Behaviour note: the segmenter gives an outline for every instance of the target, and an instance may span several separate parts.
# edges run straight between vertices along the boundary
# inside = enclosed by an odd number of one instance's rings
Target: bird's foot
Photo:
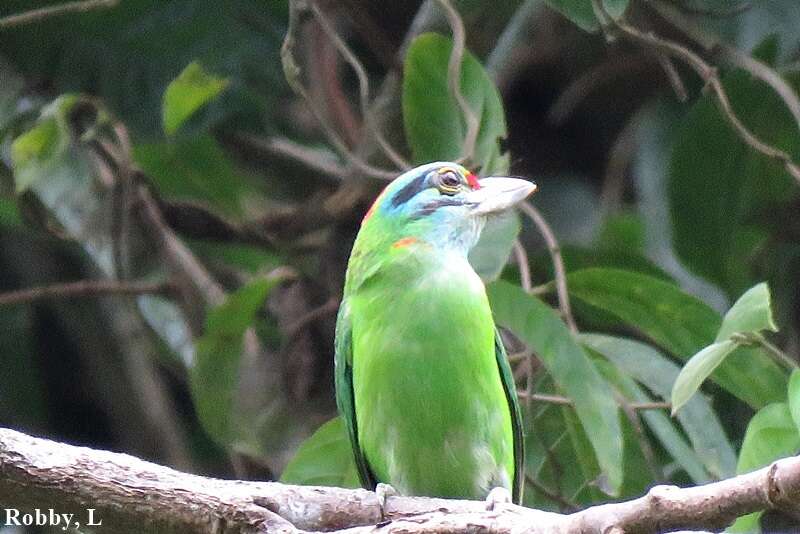
[[[508,489],[504,487],[495,487],[488,494],[485,501],[487,510],[492,511],[499,505],[509,504],[512,503],[512,496]]]
[[[392,486],[390,484],[382,483],[378,483],[375,489],[375,493],[379,501],[381,512],[382,519],[386,520],[385,519],[387,516],[386,512],[387,498],[397,496],[399,495],[398,491]]]

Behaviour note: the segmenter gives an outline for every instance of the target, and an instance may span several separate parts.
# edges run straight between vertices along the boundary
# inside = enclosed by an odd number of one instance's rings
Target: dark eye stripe
[[[406,202],[412,198],[417,194],[426,188],[427,177],[426,173],[416,178],[410,182],[395,194],[395,195],[391,202],[392,207],[396,207]]]
[[[447,197],[443,197],[431,201],[427,203],[414,213],[414,215],[410,218],[417,219],[429,215],[441,207],[462,205],[464,201]]]

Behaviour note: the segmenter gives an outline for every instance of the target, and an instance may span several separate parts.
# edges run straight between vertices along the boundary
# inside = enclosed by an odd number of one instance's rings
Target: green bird
[[[504,488],[516,504],[521,501],[523,484],[523,437],[520,411],[514,382],[503,344],[496,328],[483,283],[468,262],[467,254],[477,241],[487,217],[511,207],[535,191],[537,185],[525,180],[501,176],[479,179],[457,163],[439,162],[420,166],[398,177],[380,194],[364,218],[349,259],[344,293],[337,319],[335,353],[337,404],[349,435],[360,480],[365,488],[374,489],[378,483],[388,484],[400,494],[451,498],[490,499],[493,488]]]

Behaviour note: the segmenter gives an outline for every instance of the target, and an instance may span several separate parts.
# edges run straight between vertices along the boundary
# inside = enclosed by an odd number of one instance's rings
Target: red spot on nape
[[[480,184],[479,184],[477,176],[473,173],[472,172],[468,172],[466,176],[467,181],[471,188],[474,190],[480,189]]]
[[[392,248],[401,248],[406,247],[419,241],[414,237],[404,237],[392,244]]]
[[[385,196],[388,189],[388,185],[376,198],[373,203],[364,216],[362,220],[361,225],[363,226],[367,221],[374,213],[377,209],[383,198]]]

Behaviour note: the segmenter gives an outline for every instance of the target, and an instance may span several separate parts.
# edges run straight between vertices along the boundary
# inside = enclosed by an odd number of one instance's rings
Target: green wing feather
[[[340,413],[348,433],[354,456],[355,463],[362,486],[373,490],[377,482],[367,463],[366,457],[360,447],[359,442],[356,422],[352,372],[352,327],[347,300],[343,298],[337,317],[335,337],[335,385],[337,404]]]
[[[495,353],[504,391],[508,402],[511,415],[514,447],[514,475],[512,485],[512,499],[514,503],[521,505],[525,480],[524,473],[524,442],[522,420],[522,415],[517,395],[515,382],[499,331],[495,327]]]

